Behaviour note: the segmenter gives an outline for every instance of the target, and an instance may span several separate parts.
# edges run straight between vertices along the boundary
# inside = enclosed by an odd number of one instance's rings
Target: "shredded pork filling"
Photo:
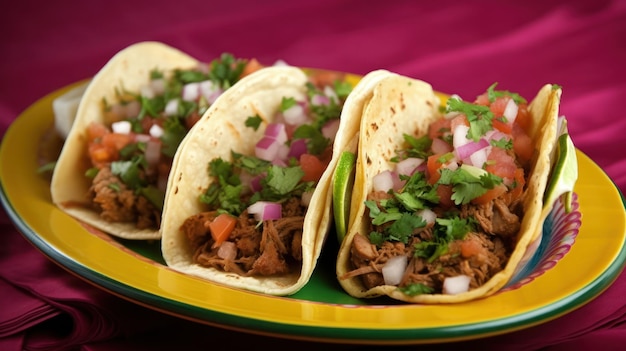
[[[276,220],[267,220],[259,223],[245,211],[240,214],[236,225],[228,240],[216,247],[207,225],[218,215],[217,211],[203,212],[190,217],[184,222],[181,228],[188,240],[192,248],[194,262],[206,267],[211,267],[228,272],[232,272],[244,276],[270,276],[284,274],[300,270],[302,259],[302,236],[305,208],[297,197],[292,197],[283,204],[282,209],[283,218]]]
[[[448,244],[447,252],[430,262],[425,258],[414,256],[415,245],[423,241],[433,241],[432,226],[423,228],[415,232],[408,243],[385,241],[380,248],[373,244],[365,234],[355,234],[351,247],[351,263],[353,269],[345,274],[343,278],[359,277],[367,289],[386,284],[383,279],[382,268],[389,259],[395,256],[404,255],[408,256],[408,263],[399,287],[404,287],[414,284],[422,284],[433,289],[433,293],[442,293],[444,278],[462,275],[470,276],[470,290],[479,287],[504,268],[514,247],[520,227],[520,220],[523,214],[522,201],[523,196],[517,199],[511,199],[507,196],[502,196],[482,205],[466,204],[457,209],[461,218],[473,217],[479,223],[477,230],[466,234],[463,240],[455,240]],[[476,248],[471,255],[464,254],[462,247],[469,244]],[[368,199],[380,198],[381,194],[371,193]],[[379,231],[379,227],[370,223],[370,231]]]

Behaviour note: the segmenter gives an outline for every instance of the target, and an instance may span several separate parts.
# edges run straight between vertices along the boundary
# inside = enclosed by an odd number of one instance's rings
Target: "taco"
[[[371,98],[363,104],[349,227],[338,252],[336,272],[341,285],[350,295],[361,298],[384,296],[411,303],[455,303],[488,296],[502,288],[510,278],[529,246],[541,233],[543,196],[548,180],[557,134],[557,123],[561,89],[555,85],[544,85],[530,104],[518,94],[497,90],[495,83],[474,100],[464,101],[458,96],[451,96],[443,106],[429,83],[390,73],[371,88]]]
[[[344,141],[333,143],[342,134],[340,124],[359,121],[340,121],[340,113],[353,84],[343,79],[320,79],[320,75],[309,75],[299,68],[286,66],[264,68],[244,78],[209,109],[184,140],[175,157],[166,195],[162,227],[162,254],[168,266],[178,271],[232,287],[273,295],[290,295],[301,289],[309,280],[332,224],[330,183],[336,158],[335,149],[342,149]]]
[[[76,116],[54,168],[51,184],[52,201],[64,211],[78,219],[112,235],[128,239],[158,239],[165,188],[172,160],[179,143],[197,120],[219,96],[243,75],[259,65],[255,60],[235,59],[231,54],[225,54],[209,63],[202,62],[174,48],[158,42],[142,42],[130,46],[119,52],[95,75],[84,92],[77,109]]]

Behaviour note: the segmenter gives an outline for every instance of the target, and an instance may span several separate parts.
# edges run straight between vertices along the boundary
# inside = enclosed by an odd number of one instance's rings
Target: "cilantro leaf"
[[[455,170],[445,169],[441,169],[441,176],[437,183],[447,185],[453,185],[453,191],[452,198],[456,205],[467,204],[473,199],[482,195],[502,182],[502,178],[487,172],[483,171],[479,177],[461,167]]]
[[[398,289],[405,294],[410,296],[414,296],[422,294],[430,294],[434,292],[434,289],[422,283],[415,283],[404,287],[399,287]]]
[[[252,128],[256,131],[259,127],[262,121],[262,118],[257,114],[258,115],[251,116],[247,118],[245,122],[245,126],[248,127]]]
[[[488,131],[492,129],[492,121],[494,116],[488,106],[484,106],[462,101],[461,99],[448,99],[447,106],[447,112],[458,112],[466,115],[470,126],[467,136],[467,138],[477,141]]]
[[[508,91],[495,90],[495,86],[496,87],[498,83],[496,82],[491,85],[487,90],[488,98],[490,102],[494,102],[498,97],[508,96],[512,98],[517,104],[523,103],[524,104],[527,102],[523,97],[516,93],[512,93]]]

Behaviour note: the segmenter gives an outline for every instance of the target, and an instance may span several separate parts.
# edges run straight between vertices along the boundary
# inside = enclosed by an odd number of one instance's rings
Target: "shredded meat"
[[[386,241],[379,247],[371,243],[366,235],[356,234],[352,240],[350,262],[353,269],[340,278],[346,279],[358,276],[367,289],[384,284],[382,269],[389,258],[399,255],[405,255],[410,259],[399,286],[405,286],[420,283],[433,289],[433,293],[442,293],[445,278],[464,274],[471,278],[470,289],[479,287],[504,268],[514,247],[520,227],[520,219],[522,215],[521,200],[502,197],[483,205],[466,204],[460,207],[457,214],[462,218],[473,218],[478,224],[476,232],[470,232],[461,240],[455,240],[449,243],[446,252],[430,262],[427,258],[417,257],[413,251],[416,244],[425,241],[433,241],[434,235],[432,226],[415,231],[407,245],[397,242]],[[385,198],[387,194],[371,193],[368,199],[378,201]],[[370,231],[380,231],[384,227],[370,224]],[[434,212],[443,213],[441,209],[435,207]]]
[[[269,276],[285,274],[300,269],[302,258],[302,233],[304,220],[305,208],[300,204],[300,200],[294,197],[285,202],[282,207],[282,218],[277,220],[270,220],[264,221],[260,224],[245,211],[239,215],[235,228],[229,237],[228,241],[234,244],[235,254],[233,259],[219,257],[219,246],[215,247],[215,243],[210,234],[208,223],[217,216],[217,212],[204,212],[188,217],[181,227],[194,251],[194,261],[201,265],[239,274],[243,276]]]
[[[92,185],[89,190],[89,195],[95,208],[100,214],[101,218],[111,222],[134,222],[139,229],[156,228],[160,227],[161,215],[159,210],[144,197],[136,194],[133,190],[128,188],[108,167],[102,167],[92,181]]]

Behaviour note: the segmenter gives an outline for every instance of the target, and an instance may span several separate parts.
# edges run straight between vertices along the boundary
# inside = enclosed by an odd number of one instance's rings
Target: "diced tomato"
[[[114,150],[118,151],[133,141],[133,137],[131,134],[109,133],[102,136],[101,143],[106,146]]]
[[[486,193],[478,197],[471,200],[471,203],[478,205],[482,205],[487,203],[492,200],[502,195],[507,192],[507,188],[504,184],[500,184],[489,190]]]
[[[482,94],[478,96],[477,96],[474,102],[475,104],[485,106],[489,106],[490,104],[490,103],[487,92],[486,92]]]
[[[90,142],[90,143],[106,134],[111,133],[111,131],[104,125],[99,123],[93,122],[88,125],[87,130],[87,141]]]
[[[522,168],[518,168],[515,172],[514,179],[511,190],[509,190],[509,194],[513,200],[519,198],[522,194],[524,189],[525,183],[524,171]]]
[[[513,137],[513,145],[516,156],[517,155],[521,162],[525,162],[529,161],[532,157],[534,152],[534,146],[532,140],[522,128],[516,124],[515,124],[512,131]]]
[[[515,120],[515,124],[520,126],[524,131],[528,132],[530,127],[531,127],[532,120],[527,108],[527,104],[519,104],[518,109],[518,113]]]
[[[323,70],[313,70],[309,78],[310,80],[316,87],[333,86],[334,82],[339,81],[344,81],[345,74],[337,71]]]
[[[441,175],[439,171],[444,165],[440,159],[443,155],[439,154],[435,154],[428,157],[427,162],[427,179],[430,184],[434,184],[440,179]]]
[[[506,178],[511,181],[514,179],[515,172],[517,167],[513,158],[503,148],[493,147],[491,152],[489,154],[485,168],[485,170],[489,172],[502,178]]]
[[[88,147],[88,153],[91,161],[93,165],[100,168],[104,165],[114,161],[118,159],[119,155],[116,149],[112,148],[111,146],[107,146],[100,143],[90,143]]]
[[[304,177],[303,175],[302,181],[318,181],[321,177],[327,165],[314,155],[304,153],[299,158],[300,166],[304,172]]]
[[[470,126],[469,122],[466,116],[467,115],[460,115],[453,118],[450,123],[451,124],[450,127],[451,131],[454,131],[457,126],[460,125]]]
[[[246,63],[246,65],[241,74],[241,78],[242,78],[264,67],[257,59],[253,58]]]
[[[440,200],[439,201],[440,206],[444,208],[445,209],[450,208],[454,206],[454,202],[451,198],[453,193],[453,189],[452,185],[445,185],[442,184],[438,185],[436,190],[437,194],[438,195]]]
[[[469,258],[473,256],[475,256],[479,254],[483,251],[483,248],[479,241],[469,239],[461,242],[460,247],[461,252],[461,256],[465,258]]]
[[[201,116],[199,115],[197,111],[194,111],[193,113],[186,118],[185,119],[185,127],[189,130],[198,122]]]
[[[493,128],[499,131],[507,134],[511,134],[512,130],[512,126],[508,123],[506,123],[499,118],[494,118],[492,121]]]
[[[429,129],[429,135],[430,139],[435,139],[440,138],[446,134],[451,132],[451,119],[441,118],[430,124]]]
[[[499,97],[493,102],[489,105],[491,112],[495,115],[493,116],[498,117],[503,116],[506,106],[511,98],[508,96],[503,96]]]
[[[237,222],[236,218],[226,213],[222,213],[215,218],[209,225],[209,229],[212,237],[215,242],[214,247],[217,247],[229,237],[235,227]]]

